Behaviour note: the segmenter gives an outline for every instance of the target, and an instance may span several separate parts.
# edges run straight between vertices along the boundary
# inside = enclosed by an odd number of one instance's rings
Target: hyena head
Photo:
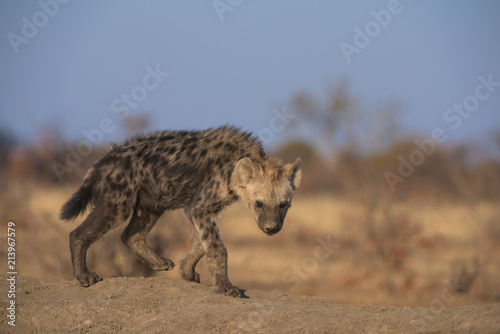
[[[249,208],[252,212],[260,229],[268,235],[273,235],[280,231],[283,225],[288,208],[290,207],[293,195],[293,191],[300,187],[302,180],[302,163],[300,157],[292,164],[283,165],[278,161],[273,159],[269,159],[264,167],[258,166],[248,158],[242,158],[236,165],[234,172],[234,179],[238,194],[242,200]]]

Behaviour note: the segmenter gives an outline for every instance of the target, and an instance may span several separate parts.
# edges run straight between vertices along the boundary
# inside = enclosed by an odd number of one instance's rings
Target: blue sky
[[[104,141],[120,141],[124,139],[120,114],[113,112],[112,102],[134,91],[139,100],[130,110],[130,115],[152,114],[151,130],[204,128],[229,123],[257,133],[270,126],[275,108],[283,108],[296,91],[306,90],[319,95],[326,92],[330,84],[343,77],[349,80],[352,93],[360,98],[366,110],[372,110],[388,101],[398,101],[403,107],[402,123],[407,132],[415,136],[429,136],[436,127],[444,127],[452,141],[472,140],[485,141],[491,130],[500,128],[500,86],[494,91],[455,129],[443,120],[445,111],[474,93],[480,76],[500,82],[500,1],[419,1],[401,0],[398,5],[393,1],[239,1],[220,0],[225,4],[238,4],[219,16],[212,1],[71,1],[61,5],[56,0],[26,1],[0,1],[0,89],[1,107],[0,126],[9,129],[22,140],[35,140],[41,127],[57,129],[70,141],[84,138],[82,131],[97,128],[103,119],[109,119],[116,130],[103,134]],[[368,44],[353,54],[349,63],[340,48],[341,42],[355,46],[355,27],[375,29]],[[148,72],[147,68],[169,73],[152,90],[145,90],[143,81]],[[383,26],[375,20],[372,12],[388,11],[391,6],[397,9]],[[276,133],[275,142],[287,136],[291,130]],[[14,35],[25,38],[24,43],[11,42]],[[37,29],[36,35],[25,26],[27,21]],[[49,14],[44,14],[44,7],[49,8]]]

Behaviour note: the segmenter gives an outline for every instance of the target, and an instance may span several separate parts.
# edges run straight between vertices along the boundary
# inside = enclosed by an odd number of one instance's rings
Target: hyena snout
[[[281,222],[264,222],[263,224],[259,224],[262,231],[268,235],[273,235],[277,233],[282,229],[283,223]]]

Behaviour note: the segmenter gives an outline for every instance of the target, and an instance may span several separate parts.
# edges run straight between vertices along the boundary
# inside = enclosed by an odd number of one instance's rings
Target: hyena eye
[[[255,204],[257,208],[262,208],[263,207],[263,203],[259,201],[256,201]]]
[[[288,207],[288,203],[287,202],[283,202],[279,204],[279,208],[283,209],[284,208]]]

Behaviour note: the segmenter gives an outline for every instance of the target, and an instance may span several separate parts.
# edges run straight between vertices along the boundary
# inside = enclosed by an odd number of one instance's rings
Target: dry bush
[[[6,175],[12,180],[25,182],[29,181],[55,185],[80,182],[83,178],[86,172],[104,153],[107,149],[100,147],[93,147],[89,154],[81,155],[77,152],[77,144],[66,143],[60,138],[53,136],[45,136],[36,142],[26,145],[13,147],[10,151],[5,166]],[[73,165],[72,160],[68,164],[68,156],[74,156],[76,153],[78,164]],[[59,178],[55,170],[55,164],[57,164],[61,170],[65,170]]]

